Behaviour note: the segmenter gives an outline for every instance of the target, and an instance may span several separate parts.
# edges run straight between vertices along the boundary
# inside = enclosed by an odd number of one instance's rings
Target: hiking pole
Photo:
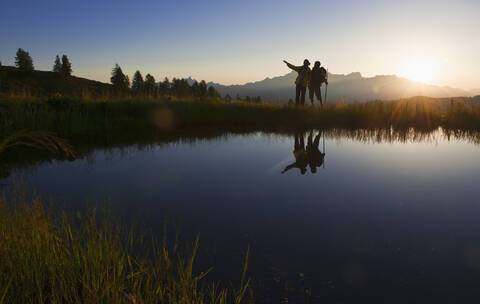
[[[326,84],[325,95],[325,106],[327,102],[327,94],[328,88],[328,84]]]
[[[327,98],[328,84],[328,68],[327,71],[326,82],[325,97],[325,106],[327,102]]]
[[[323,169],[325,169],[325,132],[326,131],[322,130],[323,144]]]

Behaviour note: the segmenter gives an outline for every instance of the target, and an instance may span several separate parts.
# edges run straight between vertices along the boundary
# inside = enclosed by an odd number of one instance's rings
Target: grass
[[[0,200],[0,291],[0,303],[167,303],[171,304],[180,303],[246,303],[253,300],[248,295],[250,283],[246,273],[249,255],[247,250],[238,288],[207,281],[208,269],[202,272],[195,271],[195,259],[199,244],[198,238],[188,246],[181,246],[177,238],[171,243],[164,237],[160,242],[112,220],[108,213],[101,213],[92,210],[86,214],[73,217],[64,214],[53,216],[38,197],[29,202],[24,195],[16,195],[12,202],[4,198]]]
[[[140,147],[176,141],[191,141],[218,137],[228,133],[243,134],[260,131],[287,135],[313,128],[322,129],[332,136],[340,135],[363,140],[389,141],[394,140],[413,140],[427,136],[441,127],[444,136],[465,139],[476,143],[480,143],[480,103],[477,98],[437,99],[418,97],[399,101],[378,101],[359,104],[330,104],[323,108],[300,107],[270,104],[233,103],[192,100],[106,100],[102,101],[67,98],[29,99],[0,98],[0,178],[8,177],[12,169],[20,164],[27,167],[39,160],[58,159],[72,159],[74,150],[77,157],[88,156],[94,148],[126,147],[134,144]],[[33,149],[29,151],[14,148],[20,145],[46,150]]]
[[[23,130],[43,130],[56,133],[60,137],[70,139],[77,137],[85,138],[102,134],[119,134],[123,137],[134,136],[140,133],[154,133],[160,131],[169,131],[187,126],[194,127],[198,126],[268,128],[282,129],[302,127],[333,128],[416,128],[424,130],[433,130],[441,127],[447,130],[480,130],[480,103],[473,99],[444,100],[419,97],[404,100],[392,101],[378,101],[359,104],[331,104],[323,108],[299,107],[266,103],[262,104],[190,101],[175,101],[169,100],[157,101],[129,100],[107,101],[91,101],[79,99],[63,98],[37,99],[0,99],[0,136]]]
[[[22,72],[15,67],[5,66],[0,66],[0,95],[17,96],[51,96],[60,94],[66,96],[82,96],[86,98],[98,98],[112,95],[112,85],[74,76],[64,77],[57,73],[49,71],[40,71]]]
[[[441,129],[447,137],[463,138],[476,143],[480,142],[480,101],[476,98],[436,99],[421,97],[395,101],[378,101],[359,104],[330,104],[323,108],[300,107],[270,104],[232,103],[195,100],[105,100],[101,101],[70,98],[38,98],[18,99],[0,97],[0,177],[7,177],[13,165],[21,162],[28,165],[26,160],[49,159],[54,155],[58,159],[70,159],[74,149],[77,156],[88,155],[93,147],[106,149],[136,144],[140,146],[181,140],[192,141],[217,137],[227,133],[243,134],[258,131],[288,134],[313,128],[321,129],[345,136],[367,140],[373,136],[379,140],[406,140]],[[38,149],[30,151],[14,148],[20,144],[48,150],[49,154]]]

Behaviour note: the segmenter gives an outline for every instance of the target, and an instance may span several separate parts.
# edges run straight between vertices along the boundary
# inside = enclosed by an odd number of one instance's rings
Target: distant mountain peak
[[[358,78],[363,78],[362,74],[359,72],[352,72],[346,75],[345,76],[345,77],[350,78],[355,78],[360,79]]]
[[[463,97],[475,95],[467,91],[454,88],[417,83],[395,75],[378,75],[371,77],[363,77],[360,72],[354,72],[347,74],[337,74],[329,73],[328,101],[333,102],[339,101],[346,102],[360,102],[372,100],[388,100],[406,98],[415,96],[444,97]],[[282,76],[268,77],[262,80],[254,82],[250,82],[243,85],[223,85],[211,83],[222,95],[228,94],[232,96],[240,95],[241,97],[250,96],[261,96],[263,100],[267,100],[275,102],[285,102],[295,97],[294,83],[297,76],[296,72],[292,71]]]
[[[347,74],[334,74],[329,72],[329,76],[328,101],[333,102],[339,101],[346,102],[359,102],[371,100],[388,100],[406,98],[416,96],[443,97],[455,97],[479,95],[473,91],[466,91],[454,88],[438,86],[414,82],[407,79],[393,75],[378,75],[370,77],[365,77],[359,72],[354,72]],[[227,94],[234,96],[238,95],[242,97],[249,96],[261,96],[263,100],[268,100],[274,102],[286,102],[290,99],[294,99],[296,72],[292,71],[282,76],[268,77],[262,80],[246,83],[242,85],[223,85],[209,81],[206,85],[215,87],[219,93],[223,96]],[[191,77],[185,78],[190,85],[196,80]]]

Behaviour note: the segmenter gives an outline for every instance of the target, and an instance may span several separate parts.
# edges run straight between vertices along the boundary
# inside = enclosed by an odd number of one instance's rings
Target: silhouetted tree
[[[245,102],[251,102],[251,100],[250,96],[246,96],[245,98]]]
[[[180,96],[182,97],[189,96],[193,96],[192,92],[191,87],[186,79],[181,79],[179,83],[180,87]]]
[[[145,93],[151,96],[153,96],[155,95],[156,87],[155,79],[152,75],[148,74],[147,74],[145,78],[144,87]]]
[[[110,80],[113,86],[116,90],[124,91],[128,90],[129,86],[129,80],[128,76],[125,75],[122,70],[118,64],[116,64],[112,71],[111,75],[112,75]]]
[[[171,85],[171,89],[172,95],[177,96],[175,97],[180,97],[193,96],[191,88],[186,79],[179,79],[173,78],[172,81]]]
[[[59,55],[56,55],[56,56],[53,68],[53,72],[58,73],[62,73],[62,66]]]
[[[199,84],[199,97],[203,97],[202,98],[207,96],[207,86],[205,81],[203,79]]]
[[[171,82],[170,85],[170,89],[169,91],[171,95],[176,96],[178,95],[178,89],[177,84],[178,86],[178,80],[174,77],[173,77]]]
[[[232,97],[228,94],[226,94],[224,98],[225,101],[227,102],[231,102],[232,101]]]
[[[194,82],[191,87],[191,91],[193,96],[196,97],[200,97],[200,89],[199,85],[197,81],[194,81]]]
[[[215,99],[219,97],[220,97],[219,93],[217,92],[213,86],[209,86],[208,89],[208,93],[207,93],[209,98]]]
[[[65,55],[63,55],[62,58],[62,67],[61,65],[62,75],[65,76],[70,76],[72,73],[72,67],[70,62],[67,56]]]
[[[32,71],[34,70],[33,61],[28,52],[25,51],[21,48],[19,48],[16,54],[15,63],[19,70],[24,71]]]
[[[166,96],[164,95],[170,95],[170,87],[171,85],[169,79],[166,77],[165,77],[163,82],[160,83],[159,87],[159,91],[160,95]]]
[[[144,88],[144,81],[140,71],[137,70],[134,75],[132,81],[132,89],[133,93],[137,95],[142,93]]]
[[[237,92],[236,99],[237,102],[242,101],[242,99],[238,93]]]

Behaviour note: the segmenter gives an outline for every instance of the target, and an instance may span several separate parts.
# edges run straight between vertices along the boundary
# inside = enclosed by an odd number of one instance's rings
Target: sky
[[[480,0],[437,1],[423,0],[382,1],[372,0],[361,1],[265,0],[220,1],[216,0],[151,1],[51,0],[1,0],[0,6],[0,60],[3,65],[13,65],[16,50],[21,47],[31,54],[36,70],[51,70],[56,54],[67,54],[73,64],[73,75],[108,82],[112,68],[117,62],[131,78],[136,69],[153,75],[157,79],[190,77],[226,84],[239,84],[287,74],[290,70],[282,63],[284,59],[299,66],[306,57],[312,62],[319,59],[331,73],[342,74],[360,72],[365,76],[393,74],[418,81],[467,89],[480,89],[480,41],[478,37],[480,26]]]

